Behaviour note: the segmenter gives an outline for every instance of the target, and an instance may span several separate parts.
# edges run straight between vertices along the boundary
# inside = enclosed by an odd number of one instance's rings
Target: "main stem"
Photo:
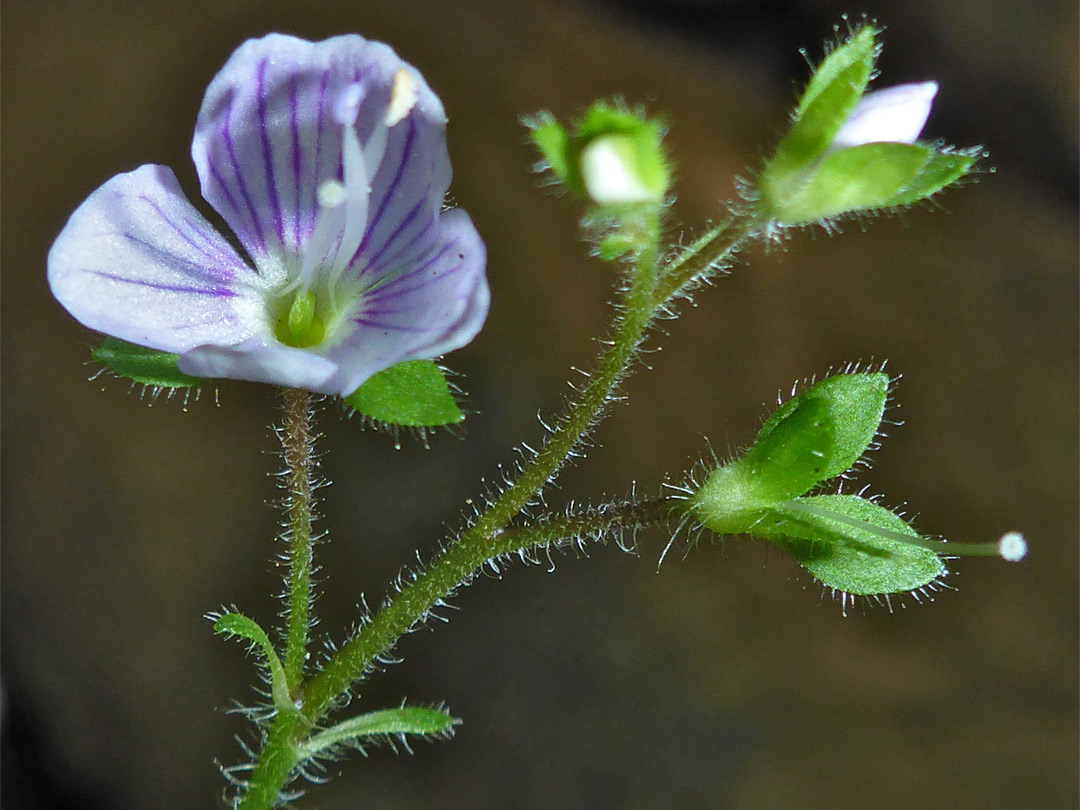
[[[313,477],[315,464],[312,395],[302,389],[285,389],[282,393],[283,424],[280,433],[286,467],[285,476],[288,553],[289,558],[287,634],[284,667],[288,689],[293,700],[299,695],[307,652],[311,599],[311,579],[313,563]]]

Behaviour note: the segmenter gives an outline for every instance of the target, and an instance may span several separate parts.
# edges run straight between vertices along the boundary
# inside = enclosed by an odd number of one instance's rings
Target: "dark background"
[[[667,333],[597,436],[603,447],[565,474],[550,503],[655,489],[714,446],[721,451],[749,440],[777,389],[851,360],[890,359],[902,420],[863,479],[892,506],[907,505],[922,530],[960,541],[990,541],[1009,528],[1027,532],[1033,551],[1020,566],[979,559],[956,562],[951,591],[922,606],[842,610],[782,555],[753,542],[710,543],[655,570],[664,535],[642,536],[641,560],[605,546],[557,559],[557,576],[520,564],[461,593],[449,624],[409,636],[398,649],[406,662],[367,684],[353,710],[444,700],[465,722],[453,743],[418,744],[412,757],[380,751],[341,764],[342,775],[299,805],[328,808],[856,808],[1067,808],[1077,806],[1077,6],[1069,1],[829,2],[322,2],[207,0],[186,3],[9,1],[2,4],[3,807],[104,809],[217,807],[223,785],[212,761],[237,762],[243,721],[226,713],[233,700],[252,702],[250,659],[212,635],[202,613],[230,602],[271,625],[279,579],[272,564],[275,394],[267,387],[225,381],[196,402],[141,402],[120,380],[87,380],[90,336],[49,297],[44,272],[46,250],[72,210],[107,177],[150,161],[170,164],[195,196],[188,142],[204,87],[240,41],[275,29],[316,39],[350,30],[388,42],[423,71],[449,110],[454,200],[469,211],[489,245],[493,311],[481,337],[448,360],[471,394],[466,436],[435,435],[428,451],[326,413],[324,574],[321,628],[339,640],[364,593],[372,604],[417,547],[425,558],[520,440],[539,441],[536,413],[556,410],[570,365],[587,366],[606,315],[610,268],[582,257],[573,202],[538,190],[518,117],[546,106],[563,117],[616,92],[669,116],[680,194],[673,216],[693,233],[774,140],[806,71],[799,47],[816,57],[842,12],[871,13],[886,25],[883,84],[936,77],[943,85],[926,137],[987,146],[996,172],[903,216],[848,227],[841,239],[803,232],[704,292]]]

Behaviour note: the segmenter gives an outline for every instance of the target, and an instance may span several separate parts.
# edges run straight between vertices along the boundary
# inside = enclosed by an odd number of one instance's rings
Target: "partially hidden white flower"
[[[347,396],[375,373],[404,360],[435,357],[469,342],[481,328],[489,308],[485,248],[467,213],[442,208],[451,177],[442,104],[417,71],[386,46],[352,34],[314,43],[276,33],[241,45],[209,85],[197,121],[191,150],[204,198],[226,222],[247,255],[240,253],[185,197],[171,169],[151,164],[110,179],[75,210],[47,257],[51,291],[76,319],[94,330],[153,349],[179,354],[179,370],[196,376],[244,379]]]
[[[914,143],[922,131],[931,112],[933,101],[940,87],[935,81],[904,84],[866,93],[859,101],[851,114],[837,133],[831,145],[833,150],[878,142]]]

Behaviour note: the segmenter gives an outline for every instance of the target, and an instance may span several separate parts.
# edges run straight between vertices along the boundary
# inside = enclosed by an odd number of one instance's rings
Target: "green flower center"
[[[287,345],[298,348],[309,348],[323,343],[326,337],[326,324],[319,312],[318,300],[314,290],[304,289],[295,293],[289,306],[278,318],[275,327],[275,335],[279,341]]]

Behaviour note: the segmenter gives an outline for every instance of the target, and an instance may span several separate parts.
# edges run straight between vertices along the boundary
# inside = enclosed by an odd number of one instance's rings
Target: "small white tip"
[[[407,116],[416,104],[418,99],[416,78],[405,68],[401,68],[395,73],[391,94],[390,103],[385,116],[385,123],[387,127],[393,127]]]
[[[999,554],[1005,561],[1012,562],[1017,562],[1023,559],[1027,553],[1027,543],[1025,538],[1020,532],[1012,531],[1004,534],[1000,539],[998,545]]]
[[[340,182],[333,180],[327,180],[318,187],[317,192],[317,199],[318,203],[321,208],[335,208],[345,203],[347,198],[347,192],[344,186]]]

